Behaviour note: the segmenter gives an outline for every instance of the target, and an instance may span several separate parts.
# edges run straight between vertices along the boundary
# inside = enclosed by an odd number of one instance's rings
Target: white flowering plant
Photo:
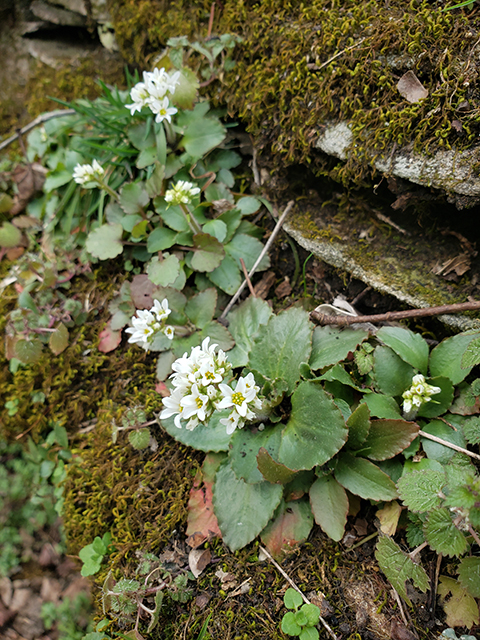
[[[199,276],[193,284],[203,289],[205,281],[232,295],[242,281],[241,257],[250,270],[262,250],[261,230],[244,218],[259,211],[264,200],[235,192],[235,177],[232,170],[242,162],[242,157],[226,139],[227,129],[208,103],[197,99],[198,82],[194,73],[184,66],[178,55],[174,55],[178,68],[166,57],[163,64],[134,77],[128,75],[129,91],[103,86],[104,96],[91,102],[82,100],[69,105],[77,114],[46,122],[43,137],[34,130],[29,137],[28,158],[49,164],[42,195],[29,203],[29,210],[43,222],[45,231],[54,236],[73,236],[90,260],[108,260],[123,255],[127,270],[139,269],[142,263],[154,284],[182,289],[189,277]],[[257,270],[268,269],[269,260],[265,256]]]
[[[474,366],[461,369],[460,358],[480,332],[461,334],[443,341],[431,351],[425,339],[403,327],[383,327],[373,336],[366,331],[312,326],[305,310],[296,307],[275,315],[265,301],[250,298],[230,314],[229,331],[236,345],[224,351],[207,339],[173,361],[172,374],[167,382],[172,394],[164,398],[159,420],[167,432],[182,443],[206,452],[215,452],[215,474],[212,487],[215,522],[209,521],[208,527],[219,530],[225,543],[235,551],[258,537],[277,555],[282,549],[307,538],[315,521],[334,541],[343,539],[352,495],[394,509],[401,498],[407,506],[407,539],[443,554],[462,556],[475,542],[480,521],[475,495],[480,485],[480,477],[467,456],[448,446],[464,447],[480,442],[480,419],[477,410],[480,382],[464,383]],[[381,537],[376,555],[385,574],[408,602],[404,579],[410,579],[422,591],[429,585],[422,567],[413,563],[391,538]],[[459,565],[462,586],[474,577],[480,563],[465,557]],[[469,597],[475,597],[480,590],[477,579]],[[405,570],[400,577],[396,568],[400,561]],[[208,457],[209,473],[214,459]]]

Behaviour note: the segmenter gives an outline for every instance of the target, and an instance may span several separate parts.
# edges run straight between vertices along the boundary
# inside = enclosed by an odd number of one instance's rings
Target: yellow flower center
[[[232,398],[232,402],[237,405],[241,405],[245,400],[245,397],[239,392],[233,392],[231,398]]]

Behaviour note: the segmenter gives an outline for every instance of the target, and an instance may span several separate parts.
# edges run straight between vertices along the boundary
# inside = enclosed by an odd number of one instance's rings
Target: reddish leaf
[[[304,500],[291,502],[282,502],[277,511],[276,516],[267,526],[261,534],[262,541],[273,556],[279,558],[285,553],[291,551],[292,548],[306,540],[313,525],[313,517],[309,503]]]
[[[212,500],[213,496],[212,490],[215,473],[220,463],[224,459],[225,454],[212,454],[207,454],[201,471],[198,471],[191,490],[187,510],[188,508],[187,526],[186,535],[192,537],[192,542],[194,534],[198,534],[205,539],[210,539],[214,537],[221,537],[221,534],[216,517],[213,510],[213,504]],[[197,535],[194,539],[198,539]]]
[[[132,280],[130,287],[132,300],[137,309],[148,309],[152,307],[153,303],[152,295],[157,287],[150,280],[147,275],[142,274],[140,275],[136,275]]]
[[[117,348],[121,341],[122,337],[120,331],[115,331],[110,328],[110,326],[108,326],[100,332],[99,337],[100,338],[98,348],[100,352],[106,353],[110,352]]]

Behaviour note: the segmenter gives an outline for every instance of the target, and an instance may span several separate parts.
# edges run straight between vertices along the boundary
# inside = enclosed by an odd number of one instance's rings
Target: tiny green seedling
[[[303,600],[301,594],[292,588],[289,588],[284,595],[284,603],[286,608],[295,610],[286,613],[282,618],[281,628],[283,632],[291,636],[299,636],[300,640],[319,640],[319,634],[315,627],[318,623],[320,616],[320,610],[315,604],[302,604]]]
[[[103,560],[104,556],[110,552],[111,535],[107,531],[101,539],[99,536],[95,537],[94,541],[80,550],[79,556],[83,563],[81,571],[81,575],[85,577],[93,575],[99,571]]]

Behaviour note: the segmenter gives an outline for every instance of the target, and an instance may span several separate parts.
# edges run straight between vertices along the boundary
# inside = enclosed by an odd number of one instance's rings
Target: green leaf
[[[480,337],[476,337],[469,343],[462,357],[461,362],[461,368],[464,369],[473,368],[471,367],[475,366],[480,363]]]
[[[259,298],[249,297],[238,307],[229,313],[229,330],[235,341],[235,345],[229,354],[229,360],[234,368],[247,365],[250,351],[254,340],[258,333],[261,325],[266,325],[268,322],[272,313],[270,305],[265,301]]]
[[[227,226],[222,220],[217,219],[207,222],[203,227],[203,231],[208,234],[215,237],[218,241],[222,243],[225,239],[227,235]]]
[[[442,600],[443,607],[447,617],[445,623],[451,627],[466,627],[470,628],[479,622],[479,614],[478,605],[474,598],[454,579],[445,576],[441,576],[438,588],[438,593]],[[462,636],[461,639],[466,640],[470,636]],[[446,600],[450,593],[452,595]]]
[[[429,351],[428,343],[424,340],[420,334],[411,331],[405,328],[397,327],[383,327],[377,332],[376,337],[393,350],[401,358],[424,375],[427,374],[428,357]]]
[[[257,212],[263,204],[256,198],[251,196],[247,196],[238,199],[235,206],[244,215],[249,215]]]
[[[42,353],[43,347],[42,343],[37,339],[28,340],[24,339],[20,339],[15,343],[14,350],[15,357],[23,363],[26,364],[31,364],[37,362],[40,358]]]
[[[173,104],[180,109],[192,109],[197,97],[197,92],[199,85],[197,78],[194,72],[187,68],[183,67],[180,71],[179,81],[175,88],[175,91],[172,98]]]
[[[172,372],[172,365],[176,358],[175,354],[171,351],[166,351],[159,354],[157,358],[156,371],[156,379],[160,381],[166,380]]]
[[[468,546],[465,535],[458,530],[454,524],[449,510],[445,508],[436,508],[428,513],[427,520],[424,526],[424,533],[427,541],[432,548],[439,553],[449,556],[457,556],[461,555],[467,550]]]
[[[226,293],[230,295],[234,295],[242,283],[242,276],[239,268],[234,260],[229,256],[227,254],[218,267],[209,273],[208,277],[211,281],[214,284]]]
[[[174,231],[165,227],[158,227],[149,234],[147,241],[147,251],[152,254],[172,247],[176,242],[178,234]]]
[[[403,552],[397,544],[391,539],[385,536],[381,536],[378,542],[375,556],[379,564],[381,569],[392,585],[409,606],[413,606],[407,594],[406,585],[406,580],[411,580],[417,588],[425,593],[429,587],[429,579],[423,567],[414,563],[410,556]]]
[[[143,183],[139,182],[125,184],[120,193],[120,205],[124,211],[128,214],[140,213],[144,208],[149,203],[150,199]]]
[[[277,316],[272,316],[267,325],[262,325],[250,353],[250,367],[272,380],[279,378],[284,379],[288,386],[288,391],[292,392],[300,377],[299,367],[302,362],[308,362],[310,356],[312,331],[307,312],[298,308],[292,308],[281,313]]]
[[[246,482],[252,484],[266,481],[264,477],[257,466],[257,457],[260,449],[266,450],[272,456],[276,457],[281,439],[281,432],[279,427],[267,427],[262,432],[256,429],[250,430],[249,428],[239,429],[233,433],[230,443],[230,454],[231,466],[237,478],[242,479]]]
[[[158,256],[154,256],[147,265],[147,274],[150,280],[156,285],[165,286],[165,287],[174,283],[180,273],[180,262],[176,255],[170,255],[165,253],[161,262]]]
[[[289,483],[297,474],[294,470],[289,469],[284,465],[275,461],[268,451],[264,447],[260,447],[257,456],[257,467],[264,479],[272,483],[285,484]]]
[[[432,377],[441,376],[449,378],[454,386],[458,384],[470,373],[472,367],[462,368],[462,356],[468,347],[473,338],[479,334],[463,333],[443,340],[438,346],[434,348],[430,356],[430,372]]]
[[[401,420],[379,419],[371,421],[368,435],[362,446],[362,455],[374,460],[379,461],[392,458],[408,447],[413,440],[417,437],[419,429],[418,425],[412,422]]]
[[[68,330],[63,323],[59,323],[61,324],[56,328],[54,332],[50,334],[49,342],[49,346],[51,350],[55,355],[59,355],[61,353],[67,348],[69,341],[69,334]]]
[[[128,436],[129,441],[132,447],[137,450],[141,450],[146,449],[149,445],[151,436],[150,435],[150,430],[147,428],[142,428],[129,431]]]
[[[59,171],[49,172],[45,181],[43,185],[43,191],[47,193],[51,192],[68,183],[72,180],[72,176],[71,172],[66,170]]]
[[[435,420],[424,426],[423,431],[431,435],[435,436],[461,447],[465,447],[465,441],[461,429],[456,431],[440,420]],[[453,449],[423,437],[421,440],[424,451],[430,459],[439,461],[440,463],[445,464],[452,458],[455,453]]]
[[[194,430],[190,431],[183,427],[179,430],[174,423],[174,416],[160,421],[168,434],[178,441],[197,450],[207,452],[213,452],[228,451],[231,435],[226,434],[226,426],[220,423],[220,419],[228,417],[231,410],[227,409],[220,411],[215,411],[207,424],[200,423]]]
[[[480,444],[480,416],[474,416],[466,419],[463,426],[463,430],[465,438],[469,444]]]
[[[155,163],[155,167],[153,171],[145,183],[145,186],[147,193],[151,199],[158,197],[161,194],[163,186],[163,181],[165,177],[165,167],[157,160]]]
[[[190,299],[185,307],[185,313],[194,325],[200,329],[203,329],[206,325],[212,321],[216,306],[217,300],[217,291],[213,288],[209,288],[197,294]]]
[[[330,538],[336,541],[340,541],[343,537],[349,508],[348,498],[344,488],[330,475],[316,479],[311,487],[309,493],[311,506],[315,521]]]
[[[285,553],[289,552],[295,547],[304,542],[308,537],[313,526],[313,519],[311,509],[307,501],[303,500],[297,500],[289,502],[285,502],[282,500],[274,515],[274,518],[267,525],[261,533],[261,539],[263,543],[274,557],[279,558]]]
[[[330,365],[335,364],[345,359],[349,352],[354,352],[358,345],[368,337],[368,332],[361,330],[345,329],[341,329],[334,327],[327,326],[323,327],[316,327],[313,333],[312,351],[310,361],[310,365],[312,369],[320,369]]]
[[[445,486],[447,482],[445,473],[432,469],[423,470],[406,473],[400,478],[397,485],[400,496],[411,512],[422,512],[429,511],[434,508],[440,506],[441,500],[438,494]]]
[[[292,612],[287,612],[282,619],[281,626],[281,630],[286,634],[292,636],[299,636],[302,630],[302,629],[297,623],[295,618],[295,614]]]
[[[149,166],[153,164],[157,161],[157,146],[153,146],[148,148],[141,151],[137,158],[136,165],[137,169],[142,169]]]
[[[394,398],[381,394],[373,393],[364,396],[363,401],[367,406],[372,416],[385,419],[396,419],[401,418],[400,408]]]
[[[303,599],[300,593],[296,590],[290,587],[285,593],[283,598],[286,609],[294,609],[296,610],[301,607],[302,603],[303,603]]]
[[[264,529],[281,500],[282,496],[282,486],[264,482],[253,484],[248,484],[236,477],[227,459],[219,468],[216,474],[213,491],[214,509],[224,542],[233,551],[242,548],[250,542]]]
[[[410,388],[414,374],[414,369],[397,355],[393,350],[388,347],[382,346],[377,346],[374,352],[374,374],[378,389],[383,393],[390,396],[399,396],[408,388]]]
[[[307,626],[314,626],[319,623],[320,615],[320,611],[319,607],[313,604],[302,604],[301,610],[307,618]]]
[[[462,558],[458,567],[459,580],[462,586],[474,597],[480,598],[480,557],[469,557],[465,558]]]
[[[317,465],[322,465],[333,457],[343,446],[347,438],[348,432],[342,414],[331,398],[318,383],[305,381],[299,384],[291,397],[292,407],[290,418],[282,433],[282,438],[278,454],[278,461],[291,469],[310,469]]]
[[[211,272],[219,266],[225,256],[225,252],[222,244],[214,237],[206,233],[200,233],[193,236],[194,242],[194,254],[191,262],[191,266],[195,271],[206,272]]]
[[[0,247],[5,248],[12,248],[17,246],[21,242],[22,235],[21,231],[10,222],[4,222],[0,228]]]
[[[226,133],[224,126],[217,119],[206,117],[196,119],[187,126],[184,137],[181,139],[180,144],[194,160],[200,159],[209,151],[215,148],[224,140]]]
[[[112,259],[121,254],[123,250],[123,246],[121,239],[123,232],[122,224],[105,224],[90,232],[87,237],[85,247],[90,254],[102,260]]]
[[[366,499],[390,501],[399,497],[394,482],[390,479],[388,475],[371,462],[363,458],[353,456],[346,452],[342,452],[338,458],[334,474],[337,481],[346,489],[352,493]]]
[[[230,189],[224,184],[220,182],[214,182],[205,189],[205,195],[206,199],[210,202],[225,200],[233,204],[234,200],[234,197]]]
[[[153,127],[147,127],[147,122],[143,122],[140,124],[132,125],[127,128],[127,137],[135,148],[141,151],[155,145],[155,138],[153,130]]]
[[[319,634],[318,630],[314,627],[307,626],[303,628],[302,629],[299,636],[299,640],[319,640]],[[314,606],[316,605],[312,605],[310,606]],[[304,605],[307,606],[309,605]]]
[[[261,242],[252,236],[240,233],[237,233],[229,243],[225,246],[225,250],[228,255],[236,261],[238,266],[241,267],[240,258],[244,260],[247,271],[250,271],[264,248]],[[270,264],[269,254],[265,254],[256,269],[257,272],[269,268]]]
[[[166,225],[177,232],[186,232],[190,231],[190,227],[180,206],[176,205],[168,207],[163,197],[157,197],[154,202],[155,211],[159,214]]]
[[[370,412],[366,404],[362,402],[348,418],[346,422],[348,429],[349,429],[347,446],[352,449],[359,449],[367,438],[370,427]]]

